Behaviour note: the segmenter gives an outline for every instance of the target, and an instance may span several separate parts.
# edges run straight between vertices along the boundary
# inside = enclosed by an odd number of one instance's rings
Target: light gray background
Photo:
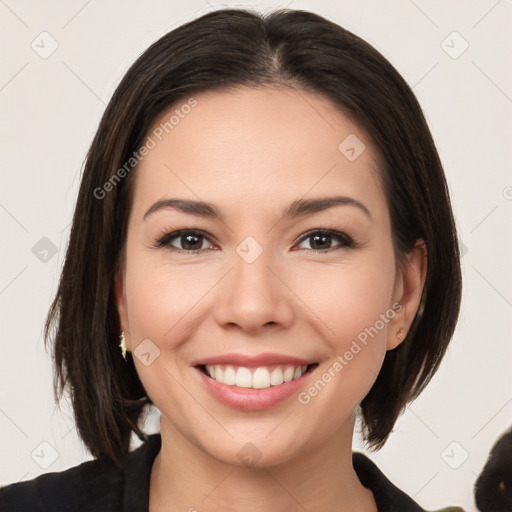
[[[423,395],[404,412],[385,448],[372,456],[387,476],[427,509],[456,504],[475,511],[471,490],[494,441],[512,422],[511,322],[512,290],[510,221],[512,216],[511,140],[512,78],[510,71],[512,0],[451,1],[346,1],[220,2],[197,0],[188,2],[116,0],[30,1],[0,0],[0,34],[2,61],[0,71],[1,145],[0,226],[2,235],[0,277],[0,308],[2,333],[0,367],[0,484],[29,479],[45,472],[62,470],[91,458],[78,441],[69,407],[63,401],[61,413],[53,403],[51,361],[41,342],[43,321],[57,285],[84,158],[103,111],[125,70],[151,42],[175,27],[206,12],[226,6],[251,6],[262,10],[285,7],[311,10],[327,17],[363,37],[385,55],[412,86],[425,111],[445,167],[461,238],[466,250],[463,260],[464,294],[461,317],[454,340],[439,371]],[[59,46],[46,60],[40,56],[51,49],[52,38]],[[148,421],[148,432],[156,426],[154,414]],[[357,438],[355,448],[364,449]]]

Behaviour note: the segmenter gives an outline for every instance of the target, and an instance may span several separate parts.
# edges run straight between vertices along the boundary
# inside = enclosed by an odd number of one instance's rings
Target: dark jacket
[[[118,469],[115,465],[97,460],[88,461],[64,471],[44,474],[31,480],[16,483],[0,488],[0,512],[148,512],[149,492],[149,482],[153,462],[161,447],[161,434],[153,434],[139,447],[128,454],[122,469]],[[373,492],[379,512],[423,512],[422,508],[390,482],[370,459],[360,453],[353,453],[353,465],[362,484]]]

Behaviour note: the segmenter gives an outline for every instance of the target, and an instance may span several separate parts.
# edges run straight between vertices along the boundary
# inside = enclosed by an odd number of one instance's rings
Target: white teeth
[[[215,367],[214,366],[215,379],[221,381],[223,378],[223,371],[221,367],[219,366]]]
[[[282,384],[301,377],[306,371],[308,365],[296,366],[279,366],[275,367],[269,371],[269,368],[262,366],[251,370],[245,367],[234,367],[230,365],[206,365],[206,371],[209,376],[217,381],[227,385],[245,388],[264,389]]]
[[[292,380],[294,376],[294,368],[292,367],[287,367],[284,373],[282,379],[283,377],[284,382],[288,382]]]
[[[218,380],[228,385],[235,385],[236,379],[236,373],[233,367],[229,366],[227,366],[224,371],[223,380]]]
[[[252,377],[251,373],[249,369],[243,367],[239,367],[236,373],[236,380],[235,385],[239,387],[249,388],[252,387]]]
[[[278,385],[284,382],[289,382],[293,376],[293,367],[290,367],[285,370],[284,374],[280,368],[275,368],[270,375],[270,385]]]

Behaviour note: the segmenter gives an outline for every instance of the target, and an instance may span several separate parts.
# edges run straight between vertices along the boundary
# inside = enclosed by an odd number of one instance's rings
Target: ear
[[[396,314],[389,326],[387,344],[387,350],[391,350],[395,348],[405,339],[419,308],[426,277],[427,267],[427,251],[426,246],[423,240],[418,240],[410,252],[406,254],[405,258],[398,270],[395,283],[394,296],[394,303],[401,305],[395,309]]]
[[[116,274],[114,278],[114,292],[116,304],[117,311],[119,316],[120,328],[125,334],[126,347],[129,351],[130,335],[129,337],[130,332],[128,319],[128,315],[126,299],[124,275],[123,271],[119,270]]]

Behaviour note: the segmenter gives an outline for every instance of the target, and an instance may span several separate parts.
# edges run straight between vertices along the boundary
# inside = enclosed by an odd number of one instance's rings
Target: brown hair
[[[209,13],[171,31],[148,48],[128,70],[109,102],[87,155],[60,282],[45,325],[46,343],[53,339],[55,365],[54,384],[56,400],[69,388],[79,434],[94,457],[107,458],[119,463],[129,449],[131,430],[143,439],[138,423],[145,404],[151,403],[137,375],[131,354],[123,361],[119,348],[119,322],[112,286],[124,246],[135,171],[124,166],[142,144],[156,118],[177,101],[185,100],[195,93],[248,86],[282,85],[322,94],[355,119],[372,138],[381,156],[381,172],[391,216],[393,240],[398,263],[419,238],[425,241],[428,253],[427,275],[421,304],[406,339],[395,349],[387,352],[379,377],[361,404],[365,439],[375,448],[382,446],[406,403],[418,396],[437,369],[453,333],[458,316],[461,294],[461,274],[456,230],[442,166],[422,111],[411,89],[391,64],[373,47],[344,28],[316,14],[295,10],[282,10],[263,15],[247,10],[224,9]]]

